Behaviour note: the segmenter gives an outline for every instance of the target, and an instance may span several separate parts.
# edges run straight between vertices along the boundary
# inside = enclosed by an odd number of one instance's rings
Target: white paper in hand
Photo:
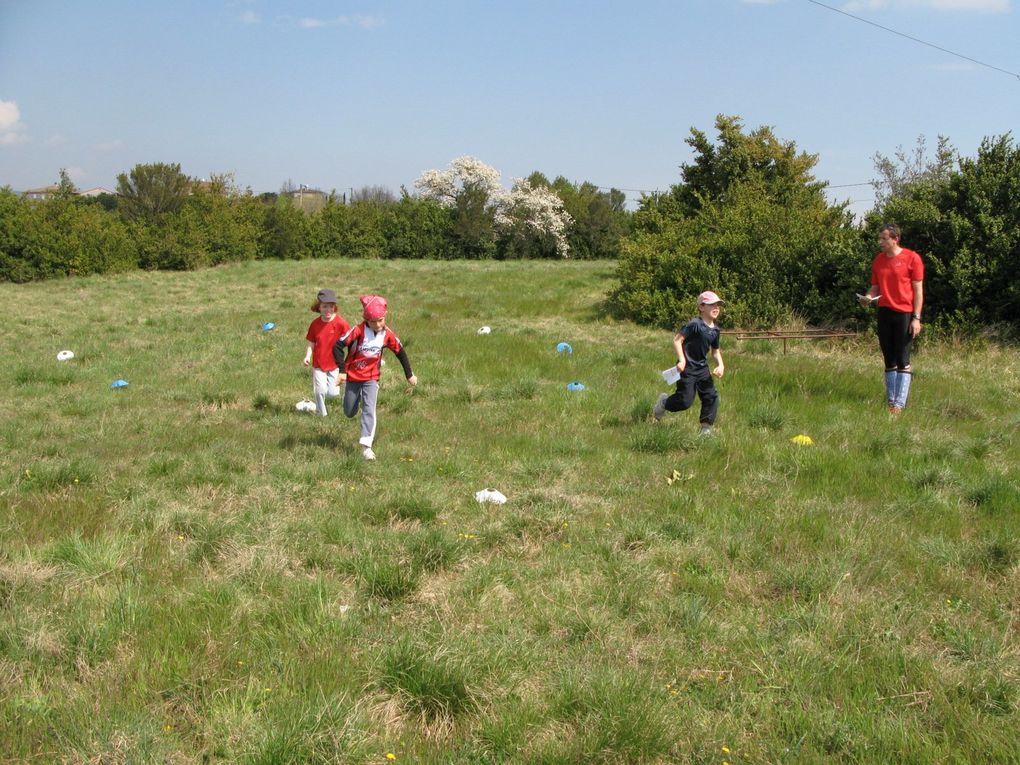
[[[865,294],[855,293],[858,300],[867,300],[871,303],[877,302],[882,295],[870,296]]]
[[[681,379],[681,374],[677,369],[675,365],[666,369],[661,372],[661,376],[667,384],[675,384]]]

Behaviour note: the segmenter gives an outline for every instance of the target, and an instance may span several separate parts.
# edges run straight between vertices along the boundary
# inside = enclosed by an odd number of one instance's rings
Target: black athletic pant
[[[913,338],[910,332],[910,326],[912,314],[905,312],[901,312],[885,307],[879,307],[877,317],[877,330],[880,346],[884,359],[886,370],[908,371],[910,367],[910,356]]]
[[[667,411],[674,412],[684,411],[692,406],[696,391],[701,401],[701,410],[699,420],[702,424],[712,425],[716,419],[719,397],[709,370],[706,367],[692,373],[685,369],[676,385],[676,391],[666,399],[664,406]]]

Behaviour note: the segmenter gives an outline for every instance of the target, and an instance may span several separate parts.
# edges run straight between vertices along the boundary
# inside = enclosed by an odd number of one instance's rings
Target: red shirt
[[[347,379],[352,382],[363,382],[379,379],[382,348],[388,348],[395,354],[399,353],[402,347],[396,335],[388,327],[377,333],[363,323],[357,325],[343,337],[343,342],[350,349],[345,362]]]
[[[914,310],[913,302],[914,298],[912,283],[923,281],[924,275],[923,262],[917,252],[902,247],[898,254],[892,257],[880,252],[873,260],[871,282],[878,287],[879,305],[896,311],[908,313]]]
[[[350,324],[337,313],[332,320],[328,322],[322,321],[321,317],[314,319],[310,325],[306,334],[306,339],[313,343],[312,363],[315,368],[328,372],[339,368],[333,356],[333,348],[336,341],[350,330]]]

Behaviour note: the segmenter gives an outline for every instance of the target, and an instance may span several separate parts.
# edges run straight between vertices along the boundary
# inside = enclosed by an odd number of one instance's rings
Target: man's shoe
[[[363,456],[365,460],[373,461],[377,458],[373,450],[369,447],[365,447],[363,451]]]
[[[708,437],[712,435],[712,429],[710,425],[706,424],[702,424],[700,430],[700,435],[704,437]]]

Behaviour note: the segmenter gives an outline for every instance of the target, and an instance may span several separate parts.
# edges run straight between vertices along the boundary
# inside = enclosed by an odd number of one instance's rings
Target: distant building
[[[295,190],[283,192],[280,196],[285,196],[292,200],[293,204],[298,208],[305,212],[314,213],[320,210],[325,206],[329,196],[324,192],[320,190],[302,186]]]
[[[96,187],[88,190],[79,192],[79,196],[86,197],[96,197],[104,195],[114,195],[117,193],[103,187]]]
[[[51,198],[55,196],[59,193],[60,189],[59,185],[52,185],[48,186],[23,191],[23,197],[34,200],[43,200]]]

